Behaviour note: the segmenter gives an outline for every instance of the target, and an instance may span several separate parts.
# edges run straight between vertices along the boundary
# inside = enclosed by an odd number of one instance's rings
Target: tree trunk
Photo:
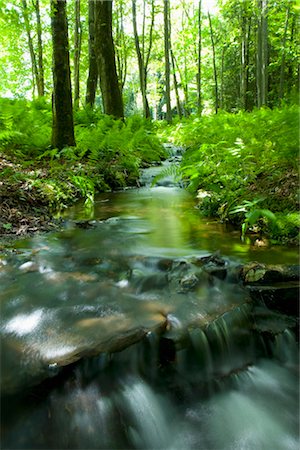
[[[284,33],[282,41],[282,55],[281,59],[280,76],[280,81],[279,98],[282,99],[284,95],[285,73],[285,59],[286,47],[287,33],[289,20],[290,14],[290,5],[288,5],[286,13],[286,18],[285,22]]]
[[[124,23],[123,4],[120,0],[119,7],[116,12],[116,28],[115,35],[116,43],[115,47],[116,53],[116,59],[117,71],[121,92],[122,94],[125,83],[127,75],[127,47],[125,38],[124,27]]]
[[[97,86],[98,74],[97,62],[95,48],[95,0],[89,0],[88,8],[89,8],[88,16],[89,38],[89,69],[87,82],[86,95],[86,105],[93,107],[95,102],[95,98]]]
[[[246,11],[242,8],[241,27],[241,90],[240,88],[241,96],[241,105],[244,110],[248,109],[247,103],[249,72],[249,47],[250,25],[250,18],[246,16]]]
[[[218,85],[218,81],[216,63],[216,58],[215,45],[212,24],[210,13],[208,11],[209,24],[211,41],[212,45],[213,66],[214,75],[215,93],[215,111],[216,115],[218,113],[219,105],[219,100]]]
[[[172,48],[170,48],[170,52],[172,67],[173,75],[173,79],[175,92],[177,108],[178,115],[181,120],[182,116],[181,106],[179,94],[178,85],[176,74],[176,70],[174,54],[173,53]]]
[[[45,92],[44,81],[44,76],[43,55],[42,30],[41,24],[39,0],[36,0],[34,4],[36,15],[37,25],[37,29],[38,51],[38,76],[37,83],[38,95],[40,96],[44,96]]]
[[[39,77],[38,68],[37,64],[36,57],[34,50],[33,42],[31,34],[31,29],[29,20],[27,2],[26,0],[22,0],[22,12],[25,24],[26,31],[31,61],[32,70],[33,82],[33,94],[35,90],[35,86],[39,87]],[[38,91],[38,95],[40,95],[39,93]]]
[[[290,59],[287,65],[287,78],[286,82],[287,86],[287,92],[291,92],[296,83],[296,87],[300,85],[299,72],[299,57],[298,60],[296,55]],[[293,49],[296,44],[296,40],[299,35],[298,28],[298,17],[297,12],[292,9],[290,12],[291,18],[290,23],[289,51],[291,56],[295,50]],[[294,85],[295,79],[296,77],[296,82]],[[293,63],[295,60],[295,66]]]
[[[185,118],[186,117],[190,115],[190,113],[189,90],[187,72],[187,56],[185,46],[183,49],[183,59],[184,61],[183,68],[179,67],[179,63],[176,63],[178,72],[179,72],[180,77],[184,95],[184,106],[183,110]],[[183,12],[182,10],[181,23],[182,30],[186,30],[185,16],[189,21],[189,13],[187,8],[185,2],[182,2]]]
[[[176,70],[175,59],[174,54],[172,48],[172,35],[171,24],[170,9],[169,12],[169,38],[170,54],[172,69],[174,87],[176,99],[177,108],[177,112],[180,119],[182,118],[182,114],[180,101],[178,85],[176,74]]]
[[[53,117],[52,140],[52,146],[61,149],[67,146],[74,146],[75,144],[73,119],[72,100],[70,72],[69,53],[68,31],[66,13],[66,0],[51,0],[51,22],[53,46],[53,83],[54,87],[53,98]]]
[[[197,70],[196,80],[197,84],[197,110],[199,115],[201,115],[202,111],[202,101],[201,84],[202,80],[201,73],[201,62],[202,40],[202,0],[199,0],[198,7],[198,49]]]
[[[76,109],[79,107],[80,93],[80,64],[81,42],[82,32],[81,28],[80,19],[80,0],[75,0],[75,13],[74,36],[74,106]]]
[[[170,46],[169,23],[169,0],[164,0],[164,42],[165,64],[165,89],[166,111],[166,118],[167,122],[171,122],[172,120],[171,104],[170,95]]]
[[[258,8],[258,15],[257,38],[257,105],[259,108],[267,104],[268,77],[268,38],[267,15],[267,0],[257,0]]]
[[[225,61],[226,47],[224,43],[223,45],[221,55],[221,59],[220,82],[220,86],[219,105],[220,109],[225,109],[224,102],[224,69]]]
[[[117,75],[115,57],[115,52],[112,34],[112,0],[97,0],[95,4],[95,44],[98,70],[100,77],[100,85],[104,109],[104,113],[119,118],[123,118],[124,114],[122,97]]]
[[[141,51],[138,33],[137,28],[136,5],[136,0],[132,0],[132,12],[133,24],[134,34],[135,46],[137,55],[139,71],[140,85],[142,97],[144,118],[150,118],[150,111],[146,93],[146,69],[144,63],[144,59],[143,55]],[[144,32],[145,26],[143,26],[143,34]],[[144,35],[143,40],[144,42]],[[144,44],[143,49],[144,51]],[[144,12],[145,15],[145,9]]]

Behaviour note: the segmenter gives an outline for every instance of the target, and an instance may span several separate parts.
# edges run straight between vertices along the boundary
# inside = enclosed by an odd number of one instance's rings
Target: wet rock
[[[137,284],[139,293],[140,292],[144,292],[152,290],[161,289],[167,286],[168,284],[168,278],[166,274],[162,274],[158,273],[159,274],[155,274],[144,277],[140,280],[139,280]]]
[[[180,288],[184,291],[188,291],[196,289],[199,283],[199,279],[195,274],[191,274],[184,277],[180,280]]]
[[[257,284],[265,285],[271,283],[285,282],[294,281],[299,281],[299,266],[272,265],[260,264],[256,262],[252,262],[243,266],[240,272],[240,277],[242,281],[246,284]]]
[[[176,359],[176,348],[175,344],[173,340],[168,338],[162,337],[159,342],[158,355],[158,362],[161,367],[174,363]]]
[[[206,272],[212,276],[217,278],[221,280],[225,280],[227,276],[227,269],[223,267],[204,267],[205,272]]]
[[[82,319],[75,310],[74,314],[71,309],[57,311],[57,319],[54,311],[44,309],[39,321],[32,329],[23,330],[23,334],[14,334],[8,329],[2,328],[1,351],[1,392],[7,394],[13,393],[36,384],[46,378],[55,376],[63,366],[67,366],[85,357],[95,356],[104,353],[111,353],[118,352],[140,341],[149,333],[163,333],[167,326],[167,317],[168,311],[165,306],[149,302],[145,302],[137,306],[134,312],[119,312],[103,317],[87,316],[84,313]],[[66,323],[66,314],[69,318]]]
[[[253,262],[238,269],[239,278],[248,289],[252,298],[256,304],[262,304],[270,308],[285,314],[297,316],[299,313],[299,266],[267,265]]]
[[[200,267],[205,266],[222,267],[226,265],[226,261],[222,258],[220,257],[219,252],[214,253],[214,254],[203,257],[195,258],[193,258],[191,262],[195,265]]]
[[[291,329],[296,331],[298,327],[298,321],[297,317],[291,317],[293,316],[283,314],[266,308],[260,305],[259,305],[254,308],[252,313],[253,319],[253,328],[260,333],[264,334],[273,335],[273,336],[279,334],[283,332],[287,329]]]
[[[298,282],[292,282],[280,283],[275,283],[271,285],[267,285],[249,286],[247,288],[250,292],[251,297],[256,304],[263,304],[268,308],[272,310],[273,309],[280,312],[284,314],[291,315],[297,317],[299,316],[299,297],[300,291]]]
[[[158,269],[164,271],[169,271],[171,269],[173,262],[173,260],[168,258],[163,258],[165,259],[160,259],[157,264]]]

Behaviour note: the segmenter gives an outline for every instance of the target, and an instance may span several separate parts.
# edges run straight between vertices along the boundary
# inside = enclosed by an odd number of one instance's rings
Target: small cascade
[[[119,399],[120,407],[123,420],[126,418],[126,422],[129,423],[128,430],[128,434],[133,448],[142,449],[167,449],[170,444],[172,436],[172,428],[169,422],[169,418],[173,415],[171,407],[166,400],[158,395],[141,379],[136,378],[131,379],[129,378],[122,383],[121,395]]]
[[[273,351],[274,357],[276,357],[279,361],[285,365],[293,367],[297,370],[299,359],[299,351],[298,346],[293,333],[290,329],[285,329],[284,331],[276,336],[273,346]]]
[[[154,185],[155,186],[168,187],[181,186],[181,183],[177,179],[177,168],[182,158],[183,148],[171,145],[164,145],[169,154],[169,158],[164,161],[161,165],[157,166],[153,166],[143,170],[139,180],[139,185],[149,187]]]

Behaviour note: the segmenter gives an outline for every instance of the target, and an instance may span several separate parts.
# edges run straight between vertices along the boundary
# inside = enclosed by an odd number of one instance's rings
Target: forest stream
[[[181,158],[181,148],[169,148],[170,158],[160,166],[153,166],[143,171],[138,188],[98,194],[92,210],[80,202],[65,213],[64,230],[17,241],[0,254],[1,316],[1,449],[142,449],[191,450],[295,450],[299,449],[298,284],[298,248],[257,246],[255,237],[242,243],[239,231],[212,220],[200,218],[193,197],[176,183],[172,175],[163,177],[155,182],[154,177]]]

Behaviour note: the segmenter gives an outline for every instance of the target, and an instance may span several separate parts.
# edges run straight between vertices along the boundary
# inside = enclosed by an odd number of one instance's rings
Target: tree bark
[[[39,77],[38,68],[37,64],[36,57],[34,50],[33,42],[31,34],[31,29],[29,20],[27,2],[26,0],[22,0],[22,14],[24,19],[26,32],[27,36],[29,50],[30,54],[32,70],[33,84],[33,97],[35,90],[35,86],[39,87]],[[38,90],[38,95],[40,95],[39,92]]]
[[[150,118],[150,111],[146,93],[146,68],[144,62],[144,53],[142,54],[140,46],[139,38],[137,28],[136,5],[136,0],[132,0],[132,14],[134,34],[135,46],[137,55],[139,71],[140,86],[141,90],[143,106],[143,112],[145,118]],[[144,29],[145,25],[143,27],[143,33],[145,33]],[[143,45],[143,53],[144,51],[144,43]],[[144,9],[144,15],[145,13],[145,7]],[[144,35],[143,37],[143,43],[144,41]]]
[[[184,93],[184,114],[186,117],[190,115],[189,94],[189,90],[187,74],[187,60],[186,49],[184,48],[183,52],[184,62],[184,66],[182,71],[180,67],[179,69],[179,64],[177,64],[177,67],[179,72]],[[189,18],[189,14],[184,1],[182,5],[183,7],[182,18],[181,22],[182,30],[185,30],[186,26],[185,21],[184,23],[184,19],[185,15],[188,20]]]
[[[182,116],[182,113],[180,100],[179,93],[178,84],[176,74],[176,68],[175,59],[172,47],[172,33],[171,24],[170,9],[169,12],[169,38],[170,54],[172,69],[174,87],[176,100],[177,110],[178,115],[181,120]]]
[[[178,84],[176,75],[176,71],[175,60],[172,48],[170,48],[170,52],[172,67],[173,77],[174,87],[176,99],[177,109],[178,115],[181,120],[182,117],[182,113],[180,100],[179,93]]]
[[[37,29],[38,51],[38,77],[37,81],[38,95],[40,96],[44,96],[45,92],[44,74],[43,57],[43,49],[42,34],[42,30],[40,14],[40,9],[39,0],[36,0],[34,4],[36,15],[37,25]]]
[[[219,98],[218,85],[218,81],[216,63],[216,58],[215,45],[212,24],[210,13],[208,11],[209,24],[211,41],[212,45],[213,66],[214,75],[215,93],[215,111],[216,115],[218,113],[219,105]]]
[[[97,86],[98,74],[97,61],[95,49],[95,0],[89,0],[88,9],[88,17],[89,39],[89,44],[88,42],[89,50],[89,69],[87,82],[86,93],[86,105],[93,107],[95,102],[95,98]]]
[[[165,64],[165,89],[166,111],[166,118],[167,122],[171,122],[172,120],[171,104],[170,95],[170,46],[169,23],[169,0],[164,0],[164,42]]]
[[[197,69],[197,74],[196,78],[197,86],[197,110],[199,115],[201,115],[202,111],[202,98],[201,85],[202,81],[201,72],[201,62],[202,40],[202,0],[199,0],[198,5],[198,48]]]
[[[74,107],[77,108],[79,107],[80,93],[80,63],[81,45],[81,41],[82,33],[80,21],[80,0],[75,0],[75,12],[74,35]]]
[[[268,78],[268,37],[267,14],[267,0],[257,0],[258,10],[257,40],[257,104],[258,108],[259,108],[267,104]]]
[[[100,77],[100,85],[104,109],[104,113],[119,118],[123,118],[124,114],[122,97],[117,75],[115,57],[115,52],[112,33],[112,0],[97,0],[95,6],[95,44],[98,70]]]
[[[249,110],[248,99],[249,69],[249,46],[250,38],[251,22],[251,18],[247,13],[246,7],[242,7],[246,5],[242,5],[241,16],[241,90],[240,88],[241,96],[241,105],[244,110]]]
[[[124,21],[123,4],[120,0],[119,7],[116,12],[116,29],[115,34],[116,44],[115,48],[116,52],[116,59],[117,71],[121,93],[122,93],[125,83],[127,75],[127,48],[124,30]]]
[[[52,146],[56,148],[61,149],[67,146],[75,146],[73,118],[71,83],[70,72],[69,53],[68,30],[66,14],[66,0],[51,0],[51,21],[53,48],[53,83],[54,87],[53,98],[53,116],[52,139]]]
[[[281,59],[280,76],[280,81],[279,98],[282,99],[284,95],[285,74],[285,61],[286,47],[287,33],[289,21],[290,13],[290,5],[287,7],[285,25],[284,29],[284,33],[282,41],[282,55]]]

